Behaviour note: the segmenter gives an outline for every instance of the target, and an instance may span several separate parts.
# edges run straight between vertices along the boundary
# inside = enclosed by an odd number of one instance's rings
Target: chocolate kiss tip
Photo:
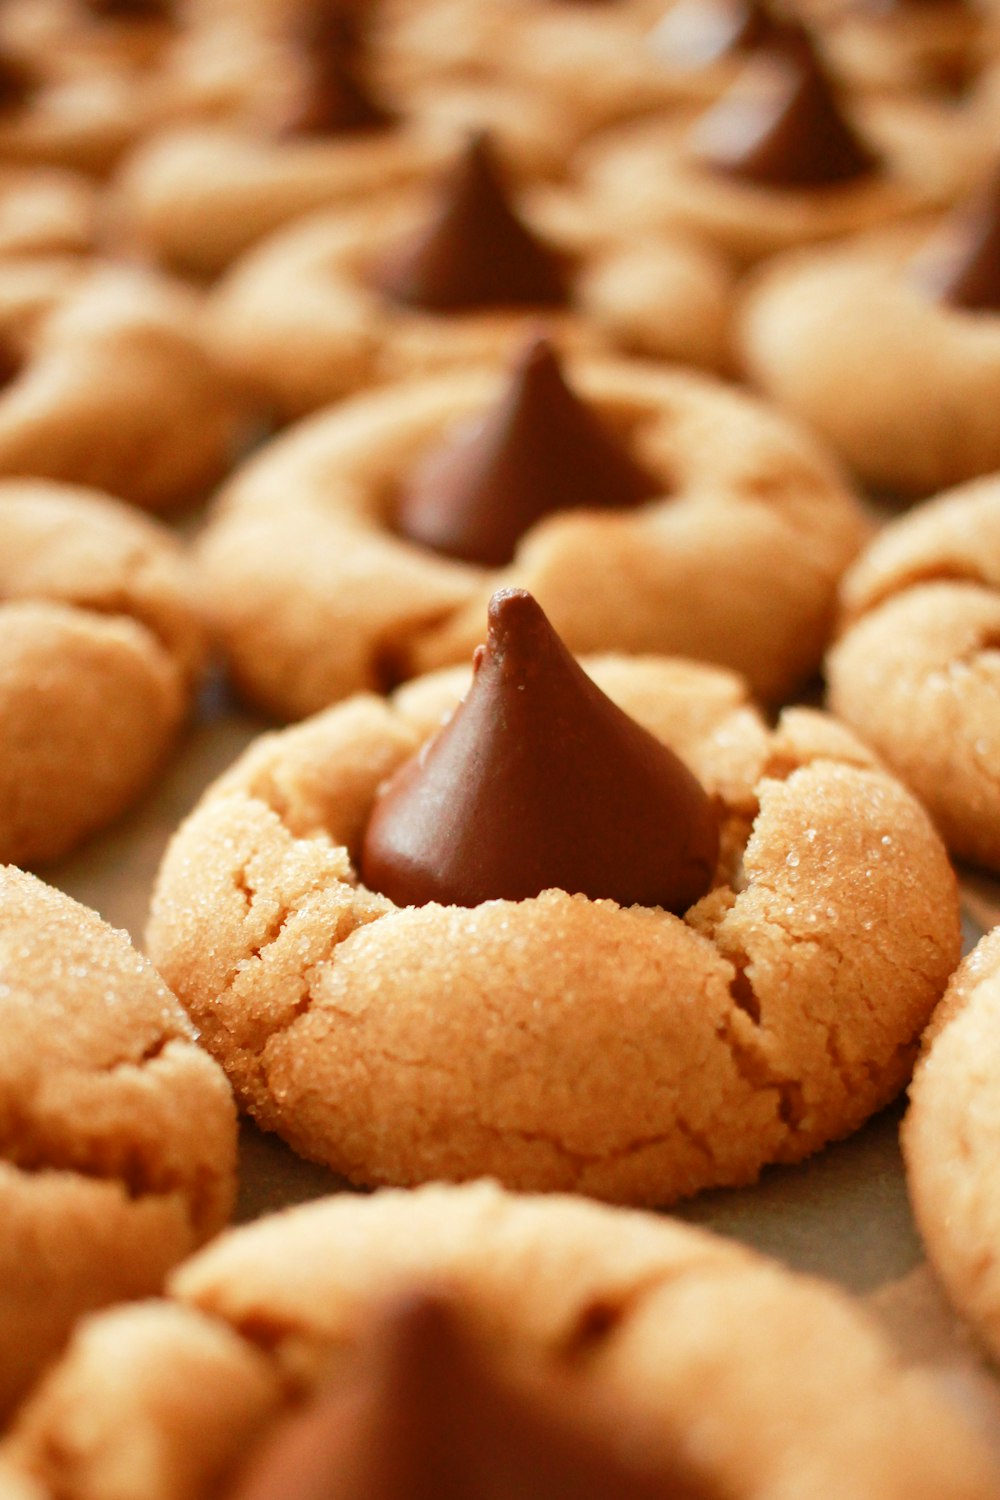
[[[805,28],[785,22],[772,43],[756,52],[734,84],[697,124],[691,142],[696,158],[710,168],[763,186],[795,189],[834,186],[874,172],[879,160],[842,114],[833,88]]]
[[[954,217],[951,224],[959,239],[959,249],[954,252],[936,278],[935,290],[939,299],[949,305],[969,311],[1000,312],[1000,172],[984,191]]]
[[[375,275],[378,289],[398,302],[437,312],[455,312],[506,306],[563,307],[569,298],[559,260],[518,217],[508,200],[493,150],[485,133],[474,134],[443,185],[436,212],[414,238],[391,255]]]
[[[615,510],[631,508],[665,492],[664,483],[646,472],[593,410],[567,384],[554,351],[545,338],[533,338],[515,363],[509,384],[497,404],[444,445],[425,456],[400,494],[397,511],[398,530],[412,541],[449,556],[488,567],[500,567],[511,561],[521,537],[544,516],[572,509]]]
[[[522,590],[503,590],[490,602],[488,638],[467,696],[438,735],[393,776],[375,807],[363,844],[359,870],[365,883],[402,907],[435,903],[471,907],[492,899],[526,900],[552,888],[627,905],[661,906],[680,915],[710,889],[718,858],[719,830],[714,806],[694,776],[668,748],[625,714],[602,693],[570,655],[535,600]]]

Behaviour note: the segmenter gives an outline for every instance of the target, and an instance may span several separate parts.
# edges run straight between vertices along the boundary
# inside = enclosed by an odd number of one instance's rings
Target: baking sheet
[[[989,1367],[970,1334],[950,1312],[925,1262],[908,1204],[898,1141],[902,1105],[897,1103],[849,1140],[830,1147],[800,1167],[768,1169],[754,1188],[708,1192],[675,1211],[685,1220],[737,1238],[796,1269],[829,1278],[862,1297],[881,1320],[906,1361],[933,1368],[946,1390],[968,1410],[1000,1453],[1000,1375]],[[43,872],[46,878],[132,934],[140,946],[155,871],[170,834],[204,789],[266,725],[232,705],[218,679],[207,686],[188,735],[153,795],[126,820],[68,860]],[[349,1188],[328,1170],[297,1158],[282,1142],[244,1123],[241,1138],[241,1188],[237,1216],[242,1222],[283,1206]],[[1000,886],[980,874],[963,877],[967,946],[1000,919]]]

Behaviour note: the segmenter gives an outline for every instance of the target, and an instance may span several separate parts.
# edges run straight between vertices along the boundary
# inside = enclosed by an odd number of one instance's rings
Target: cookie
[[[60,1347],[79,1315],[107,1303],[157,1292],[168,1269],[216,1232],[229,1218],[235,1191],[236,1116],[223,1074],[195,1044],[193,1028],[150,964],[92,912],[16,868],[0,870],[0,955],[4,1044],[0,1073],[4,1127],[0,1156],[0,1413],[6,1414]]]
[[[310,217],[269,239],[237,264],[210,300],[217,351],[234,373],[286,417],[301,415],[366,386],[510,356],[540,319],[565,347],[582,350],[613,348],[716,368],[727,360],[732,277],[724,261],[685,236],[623,240],[603,218],[544,190],[517,194],[486,140],[475,140],[456,158],[445,175],[408,194],[398,194],[354,215],[326,214]],[[387,268],[419,250],[428,266],[449,265],[448,287],[400,287],[389,282]],[[553,269],[535,285],[523,285],[522,262],[543,258]],[[506,242],[503,256],[494,247],[498,232]],[[498,284],[478,286],[489,274]]]
[[[0,348],[4,353],[0,390],[0,476],[31,475],[102,488],[151,510],[165,510],[195,501],[226,471],[247,425],[247,403],[206,348],[200,332],[198,300],[185,289],[146,272],[100,262],[49,258],[27,265],[14,257],[0,261]]]
[[[124,74],[150,69],[160,61],[177,34],[174,0],[9,0],[4,9],[4,36],[25,56],[36,59],[57,57],[61,67],[77,75],[99,72]]]
[[[469,683],[463,670],[422,678],[388,701],[364,695],[251,747],[208,793],[171,842],[159,874],[148,932],[149,950],[258,1123],[356,1182],[404,1184],[490,1173],[523,1190],[572,1189],[615,1201],[664,1204],[708,1186],[753,1181],[766,1161],[796,1161],[856,1127],[903,1086],[917,1039],[959,956],[955,877],[922,809],[834,720],[791,709],[770,732],[737,678],[710,668],[658,659],[603,658],[588,664],[597,687],[683,760],[719,810],[721,850],[710,892],[684,915],[547,889],[532,899],[402,907],[357,883],[357,867],[380,785],[430,739]]]
[[[788,694],[816,667],[831,624],[836,580],[867,534],[859,510],[818,448],[776,414],[709,379],[641,364],[579,357],[565,361],[565,379],[650,476],[652,500],[632,511],[573,511],[539,520],[518,545],[514,561],[501,570],[458,563],[405,540],[390,526],[392,507],[422,461],[485,413],[496,414],[512,381],[508,372],[478,368],[388,388],[311,419],[262,450],[230,481],[197,550],[214,618],[241,693],[273,714],[297,718],[353,691],[467,658],[481,636],[486,601],[500,581],[531,589],[573,650],[673,651],[703,657],[745,672],[759,693],[775,701]],[[533,417],[545,447],[552,406]],[[572,436],[555,449],[567,464],[580,445]]]
[[[960,271],[957,262],[981,249],[980,270],[990,243],[988,224],[1000,213],[1000,193],[995,183],[970,212],[967,208],[943,226],[923,224],[886,236],[772,261],[751,288],[738,321],[738,340],[749,376],[764,392],[816,428],[868,484],[904,497],[924,495],[1000,467],[1000,435],[992,415],[1000,389],[1000,302],[954,295],[947,284]],[[1000,261],[993,247],[994,279],[1000,291]]]
[[[174,540],[120,503],[92,491],[27,480],[0,482],[0,741],[0,859],[25,864],[56,859],[130,807],[153,780],[171,746],[191,700],[204,655],[204,632],[190,577]]]
[[[960,857],[1000,870],[1000,823],[995,794],[1000,755],[994,708],[1000,672],[1000,598],[1000,481],[991,477],[946,493],[884,529],[843,581],[843,632],[827,658],[830,707],[857,731],[916,793],[930,811],[950,849]]]
[[[932,1265],[956,1309],[971,1323],[995,1357],[1000,1351],[1000,1315],[995,1248],[997,1241],[998,1205],[993,1183],[991,1148],[997,1111],[997,1013],[1000,1002],[1000,933],[995,930],[979,942],[954,976],[928,1033],[910,1091],[910,1105],[901,1134],[912,1206]]]
[[[116,188],[116,215],[124,238],[174,268],[203,275],[217,273],[266,235],[320,207],[341,211],[395,195],[440,170],[470,131],[490,130],[511,169],[530,178],[558,174],[579,135],[564,112],[538,92],[499,77],[385,91],[371,85],[359,22],[319,11],[311,22],[286,23],[269,42],[257,38],[265,68],[254,64],[251,42],[249,85],[233,121],[185,127],[150,139],[126,166]],[[204,68],[211,34],[200,51],[190,50],[190,61]],[[183,77],[175,77],[173,86],[184,90]]]
[[[788,1273],[742,1248],[677,1223],[563,1198],[517,1198],[490,1184],[328,1199],[228,1235],[174,1275],[172,1303],[107,1314],[83,1325],[66,1359],[27,1405],[5,1446],[7,1461],[44,1483],[56,1476],[65,1499],[142,1493],[151,1500],[200,1500],[227,1491],[219,1454],[242,1455],[261,1431],[261,1366],[282,1378],[285,1407],[325,1379],[349,1379],[373,1317],[386,1298],[412,1287],[443,1287],[494,1351],[505,1351],[520,1372],[574,1380],[584,1410],[591,1403],[617,1415],[622,1437],[639,1455],[688,1458],[723,1494],[744,1500],[796,1493],[853,1495],[863,1500],[987,1500],[998,1492],[993,1465],[924,1373],[901,1370],[857,1307],[835,1290]],[[198,1380],[199,1350],[210,1337],[245,1350],[246,1370],[232,1364],[227,1380]],[[828,1374],[835,1366],[841,1377],[832,1393]],[[775,1391],[782,1392],[781,1420],[776,1420]]]
[[[81,175],[53,170],[0,169],[0,256],[72,255],[85,253],[93,248],[97,225],[97,193],[92,184]]]
[[[943,117],[941,110],[919,102],[841,98],[813,43],[792,30],[788,42],[755,52],[728,91],[694,120],[674,112],[653,115],[598,135],[578,153],[574,174],[595,210],[632,234],[679,227],[700,235],[746,265],[776,252],[872,229],[952,201],[969,187],[985,158],[976,131],[962,117]]]

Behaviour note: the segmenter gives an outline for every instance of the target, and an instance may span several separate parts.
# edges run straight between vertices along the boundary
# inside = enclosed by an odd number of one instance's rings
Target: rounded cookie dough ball
[[[198,500],[230,466],[247,422],[247,405],[207,347],[201,333],[199,303],[193,293],[154,274],[107,263],[60,256],[26,262],[22,257],[0,260],[0,477],[30,475],[103,488],[153,512],[167,510]]]
[[[4,1039],[0,1060],[0,1412],[6,1414],[60,1347],[78,1316],[92,1308],[157,1291],[168,1269],[215,1233],[229,1218],[235,1190],[235,1113],[228,1085],[217,1066],[197,1047],[190,1023],[151,965],[93,912],[10,866],[0,872],[0,1022]]]
[[[370,1328],[388,1302],[415,1289],[442,1288],[477,1335],[521,1377],[564,1380],[586,1409],[614,1419],[625,1446],[650,1462],[691,1464],[711,1493],[744,1500],[848,1493],[857,1500],[996,1500],[993,1462],[924,1372],[903,1370],[858,1307],[828,1286],[794,1275],[733,1244],[663,1218],[609,1209],[566,1197],[521,1198],[478,1184],[334,1198],[275,1216],[224,1238],[177,1272],[170,1304],[105,1314],[85,1324],[64,1360],[22,1414],[6,1445],[7,1460],[42,1483],[58,1475],[60,1496],[201,1500],[226,1492],[220,1455],[232,1456],[276,1410],[266,1408],[256,1361],[285,1383],[284,1410],[321,1388],[351,1383]],[[207,1367],[207,1335],[246,1351],[242,1369],[233,1358],[207,1400],[203,1381],[182,1378]]]
[[[859,508],[819,448],[776,413],[705,377],[640,363],[579,357],[563,363],[567,383],[662,489],[633,510],[566,510],[537,521],[518,542],[513,561],[502,570],[462,564],[406,540],[393,528],[397,496],[424,457],[500,406],[511,383],[507,372],[483,367],[395,386],[316,416],[262,450],[229,483],[197,551],[213,613],[240,691],[281,717],[301,717],[349,693],[470,657],[483,631],[486,600],[502,584],[532,591],[571,650],[668,651],[714,661],[744,673],[761,695],[775,702],[791,694],[816,667],[830,631],[837,579],[868,533]]]
[[[357,856],[379,786],[453,711],[469,679],[465,670],[420,679],[388,701],[364,695],[253,746],[213,788],[175,836],[159,873],[148,936],[151,951],[257,1122],[357,1183],[401,1185],[490,1174],[521,1190],[576,1190],[613,1201],[665,1204],[709,1186],[752,1182],[768,1161],[796,1161],[857,1127],[905,1083],[917,1039],[959,958],[955,876],[923,810],[834,720],[798,709],[769,731],[738,679],[709,668],[661,659],[602,658],[588,667],[601,690],[683,759],[721,810],[721,852],[711,892],[684,915],[548,890],[528,900],[401,908],[357,884]]]
[[[1000,768],[1000,738],[996,712],[1000,667],[1000,479],[991,477],[948,492],[884,529],[842,581],[843,628],[826,664],[831,708],[863,737],[924,802],[954,854],[1000,870],[1000,815],[996,791]]]
[[[204,649],[204,632],[192,582],[178,546],[171,537],[127,507],[97,492],[29,480],[0,482],[0,859],[24,864],[56,859],[120,814],[141,795],[162,764],[188,708],[199,675]]]

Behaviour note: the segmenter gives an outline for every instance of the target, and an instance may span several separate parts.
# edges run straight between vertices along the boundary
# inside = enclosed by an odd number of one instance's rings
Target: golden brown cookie
[[[172,1302],[105,1314],[84,1324],[66,1358],[25,1409],[6,1446],[7,1462],[43,1483],[57,1478],[65,1500],[95,1495],[117,1500],[140,1493],[148,1500],[203,1500],[223,1492],[227,1470],[276,1412],[275,1373],[283,1383],[283,1409],[326,1380],[349,1379],[373,1315],[388,1296],[410,1287],[443,1286],[489,1343],[527,1375],[546,1371],[577,1383],[582,1401],[615,1412],[629,1443],[651,1457],[680,1450],[733,1500],[849,1493],[857,1500],[996,1500],[997,1478],[990,1460],[925,1373],[901,1369],[855,1305],[834,1289],[789,1273],[737,1246],[665,1219],[607,1209],[571,1198],[523,1199],[479,1185],[328,1199],[226,1236],[174,1276]]]
[[[376,128],[339,133],[270,133],[253,114],[270,107],[252,99],[242,105],[251,122],[187,124],[150,136],[126,162],[113,190],[116,230],[125,243],[182,272],[204,276],[217,274],[266,236],[312,212],[329,208],[335,215],[384,199],[386,213],[393,218],[397,197],[441,171],[471,131],[489,130],[509,167],[526,178],[548,177],[562,170],[580,131],[569,118],[537,91],[502,80],[466,83],[459,80],[432,88],[418,85],[386,99],[387,119]]]
[[[235,1192],[236,1128],[230,1091],[216,1065],[195,1045],[193,1029],[157,974],[126,940],[86,908],[11,866],[0,871],[0,1005],[4,1042],[0,1057],[3,1132],[0,1144],[0,1415],[5,1415],[58,1350],[78,1316],[105,1303],[157,1292],[168,1269],[221,1228],[229,1217]]]
[[[925,803],[954,854],[1000,869],[1000,813],[995,796],[1000,760],[996,705],[1000,674],[1000,482],[993,476],[945,494],[884,529],[843,580],[843,631],[826,664],[831,708],[863,737]]]
[[[901,1133],[911,1201],[931,1262],[956,1308],[970,1321],[995,1357],[1000,1353],[1000,1297],[996,1250],[1000,1220],[1000,1203],[994,1187],[994,1145],[1000,1102],[997,1085],[1000,996],[1000,930],[995,930],[980,942],[954,976],[928,1033],[910,1091],[910,1107]]]
[[[655,114],[597,135],[576,156],[576,176],[596,215],[606,217],[633,234],[679,227],[705,238],[743,263],[754,262],[776,252],[874,228],[951,201],[967,190],[984,164],[983,144],[971,123],[916,100],[846,100],[843,113],[878,159],[874,170],[841,182],[806,189],[751,180],[705,165],[701,154],[716,140],[706,115]],[[773,65],[761,53],[735,81],[731,91],[746,90],[751,111],[754,97],[772,86],[769,75],[756,76]]]
[[[774,259],[751,286],[738,321],[737,338],[749,376],[767,395],[814,427],[869,485],[906,497],[926,494],[1000,468],[1000,430],[994,416],[1000,393],[1000,312],[992,307],[968,308],[941,296],[939,284],[945,256],[938,225],[925,222],[890,234]]]
[[[32,475],[102,488],[153,511],[192,503],[226,471],[237,449],[246,423],[246,402],[207,350],[200,331],[198,302],[186,289],[139,270],[62,256],[25,261],[22,257],[0,258],[0,476]]]
[[[190,578],[174,539],[123,505],[96,492],[30,480],[0,482],[0,859],[23,864],[55,859],[116,817],[140,796],[160,768],[187,710],[202,662],[204,634]]]
[[[265,448],[234,476],[198,549],[208,597],[241,692],[274,714],[299,717],[362,687],[466,658],[481,637],[486,599],[502,581],[534,592],[572,650],[678,651],[744,671],[761,695],[779,701],[815,669],[828,634],[837,579],[866,534],[860,512],[818,450],[780,417],[717,383],[686,372],[581,357],[565,363],[568,379],[662,485],[666,497],[618,514],[573,511],[538,522],[520,542],[514,562],[501,572],[454,562],[403,540],[390,528],[393,498],[422,455],[496,403],[510,378],[502,371],[479,368],[388,388],[316,417]]]
[[[285,417],[301,415],[367,386],[510,356],[540,322],[573,350],[614,350],[717,369],[728,364],[733,275],[724,258],[685,234],[619,237],[605,219],[545,188],[525,193],[517,202],[521,218],[567,272],[565,305],[495,305],[440,312],[392,299],[376,283],[379,266],[419,231],[433,211],[437,189],[427,185],[349,216],[333,213],[311,216],[267,240],[236,265],[209,301],[216,351],[234,373]]]
[[[402,909],[356,884],[356,856],[380,784],[441,725],[469,680],[463,669],[419,679],[389,701],[364,695],[250,747],[175,835],[160,871],[148,934],[149,951],[177,992],[247,1108],[262,1125],[357,1182],[402,1184],[491,1173],[520,1189],[571,1189],[622,1202],[666,1203],[710,1185],[753,1181],[766,1161],[795,1161],[853,1129],[895,1094],[907,1077],[914,1045],[958,958],[955,877],[924,813],[843,728],[818,713],[792,709],[770,732],[737,679],[715,669],[661,659],[597,658],[589,670],[610,698],[678,753],[722,808],[722,849],[714,890],[684,916],[549,890],[532,900]]]

